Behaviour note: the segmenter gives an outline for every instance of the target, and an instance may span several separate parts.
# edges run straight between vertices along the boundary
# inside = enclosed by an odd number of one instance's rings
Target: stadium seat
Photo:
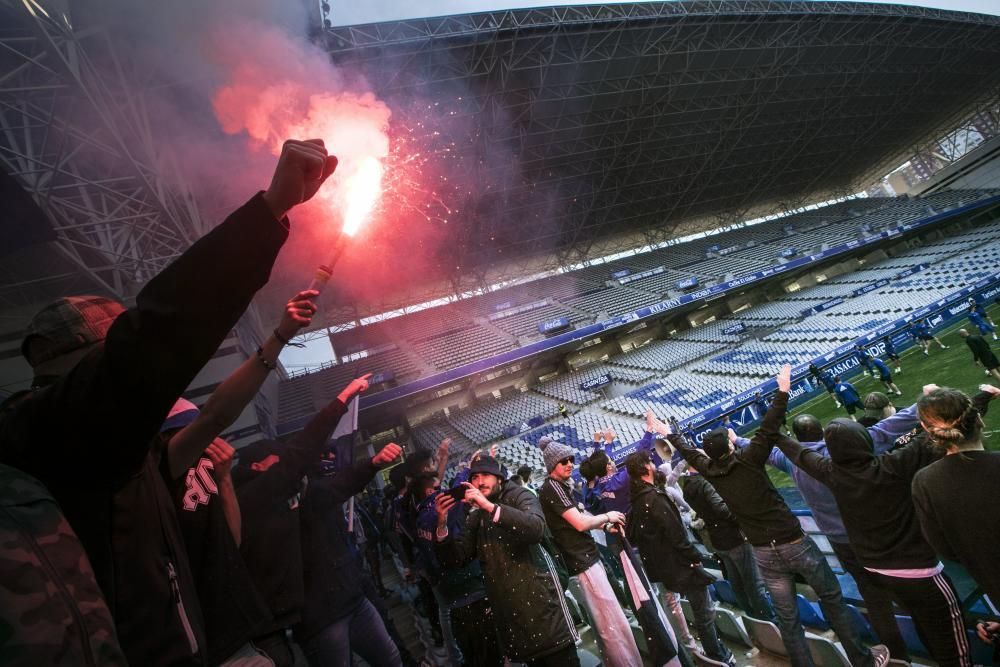
[[[802,624],[808,627],[823,630],[827,630],[831,627],[824,617],[818,605],[809,601],[802,594],[797,594],[796,598],[799,614]]]
[[[809,634],[807,634],[806,639],[813,661],[817,666],[826,667],[852,667],[842,647],[825,638]]]
[[[736,596],[729,581],[724,579],[718,579],[712,586],[714,589],[715,596],[719,601],[735,607],[739,607]]]
[[[878,641],[869,622],[857,607],[852,604],[846,604],[848,614],[861,640],[871,644]]]
[[[762,651],[777,657],[787,658],[787,652],[784,646],[778,627],[773,623],[744,615],[743,620],[746,630],[754,645]]]
[[[919,638],[914,621],[910,616],[896,614],[896,620],[908,652],[912,655],[924,657],[930,656],[928,651]]]
[[[993,648],[980,640],[975,629],[968,628],[967,635],[971,650],[973,664],[977,666],[982,665],[988,667],[995,664],[993,657]]]
[[[731,611],[721,607],[716,607],[716,626],[718,631],[721,636],[730,641],[738,643],[748,648],[752,648],[753,644],[744,626],[739,617]]]

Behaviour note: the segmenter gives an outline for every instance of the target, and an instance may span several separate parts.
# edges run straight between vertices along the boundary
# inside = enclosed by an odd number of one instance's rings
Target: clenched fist
[[[338,162],[336,157],[328,154],[322,139],[312,139],[307,141],[289,140],[285,142],[270,185],[262,196],[276,219],[281,219],[292,208],[312,198],[324,182],[335,170]]]

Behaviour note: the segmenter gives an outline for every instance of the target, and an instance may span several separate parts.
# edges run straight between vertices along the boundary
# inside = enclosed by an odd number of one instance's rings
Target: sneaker
[[[929,352],[926,350],[924,350],[923,353],[925,356],[929,356]]]
[[[902,371],[900,367],[896,367],[894,370],[895,373],[901,373]]]
[[[888,664],[890,657],[889,649],[884,645],[878,644],[870,647],[873,660],[873,667],[883,667]]]
[[[949,349],[950,346],[946,346],[942,345],[941,348],[942,349]]]
[[[835,402],[836,404],[836,408],[840,408],[842,407],[841,403],[837,402]]]

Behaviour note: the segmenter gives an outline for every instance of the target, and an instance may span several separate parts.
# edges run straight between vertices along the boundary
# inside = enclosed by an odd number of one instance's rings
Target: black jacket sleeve
[[[706,454],[691,445],[686,438],[678,434],[671,434],[667,436],[670,443],[681,455],[688,464],[700,472],[706,470],[711,460]]]
[[[269,497],[293,494],[297,489],[303,476],[307,473],[309,467],[318,461],[326,448],[328,440],[348,408],[339,399],[335,399],[311,418],[304,428],[287,442],[280,460],[264,472],[257,475],[247,488],[255,494],[263,494]]]
[[[785,418],[788,400],[788,393],[778,391],[764,416],[761,426],[746,447],[739,451],[739,455],[744,461],[762,466],[766,463],[778,435],[779,429]]]
[[[259,194],[193,245],[142,289],[134,306],[116,319],[106,338],[69,373],[20,402],[0,419],[0,459],[50,483],[61,476],[76,484],[85,477],[90,485],[103,480],[120,481],[139,470],[149,445],[175,400],[180,396],[236,324],[257,291],[267,282],[272,266],[288,232],[286,224],[276,221]]]
[[[342,470],[328,476],[310,477],[306,493],[311,494],[319,509],[324,510],[333,509],[364,490],[367,485],[372,481],[377,473],[378,469],[370,460],[355,463],[350,469]]]
[[[689,563],[701,563],[701,558],[699,553],[688,540],[686,532],[678,514],[665,504],[672,502],[664,495],[657,493],[651,504],[650,511],[652,519],[658,528],[659,542],[682,557]]]
[[[699,485],[697,492],[703,497],[703,501],[713,518],[724,521],[735,521],[735,517],[732,514],[726,503],[710,483],[706,481]]]
[[[792,463],[817,480],[828,485],[832,476],[833,466],[832,460],[813,450],[804,447],[797,441],[787,436],[779,435],[776,443],[779,448]]]
[[[545,533],[545,521],[543,511],[538,497],[526,489],[520,488],[518,492],[503,498],[510,504],[498,503],[500,510],[497,526],[507,532],[507,539],[512,542],[531,543],[540,543]],[[485,517],[481,520],[492,520],[492,517]]]

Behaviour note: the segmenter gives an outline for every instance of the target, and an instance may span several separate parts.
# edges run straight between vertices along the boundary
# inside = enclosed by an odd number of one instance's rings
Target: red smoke
[[[380,193],[382,166],[390,151],[388,128],[391,110],[358,82],[348,82],[318,47],[295,39],[281,28],[256,24],[252,26],[229,26],[214,36],[209,51],[229,78],[213,96],[213,106],[217,119],[227,134],[245,133],[253,147],[279,155],[284,139],[322,138],[330,152],[340,158],[337,172],[320,192],[315,202],[296,212],[296,220],[305,219],[315,235],[317,225],[328,227],[316,237],[330,236],[344,221],[345,212],[367,208],[378,202],[358,202],[359,193],[376,198]]]

